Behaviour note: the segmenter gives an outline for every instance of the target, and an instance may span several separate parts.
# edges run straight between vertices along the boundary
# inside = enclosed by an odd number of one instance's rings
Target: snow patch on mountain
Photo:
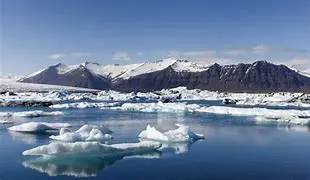
[[[187,61],[177,60],[172,66],[173,69],[178,72],[184,72],[182,71],[193,72],[198,72],[205,71],[209,69],[209,66],[196,63]]]

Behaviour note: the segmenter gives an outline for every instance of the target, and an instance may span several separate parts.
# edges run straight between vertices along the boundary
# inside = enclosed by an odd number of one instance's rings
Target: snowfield
[[[25,83],[17,82],[18,77],[6,77],[0,76],[0,91],[22,92],[42,92],[57,91],[64,90],[72,92],[94,92],[98,91],[98,90],[83,88],[72,87],[66,86],[53,85],[41,84]]]

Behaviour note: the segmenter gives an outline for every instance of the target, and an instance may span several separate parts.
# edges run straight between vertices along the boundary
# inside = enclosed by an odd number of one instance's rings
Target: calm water
[[[35,157],[21,156],[24,150],[49,143],[48,135],[38,135],[15,133],[6,131],[7,125],[0,125],[0,180],[17,179],[72,179],[79,175],[89,176],[93,179],[163,179],[235,179],[294,180],[305,180],[310,179],[310,135],[308,127],[267,125],[259,125],[254,123],[251,118],[200,114],[154,113],[121,112],[117,111],[94,109],[71,109],[62,111],[66,114],[64,116],[31,118],[15,118],[16,122],[36,121],[59,122],[68,122],[77,127],[84,123],[105,125],[114,131],[114,139],[107,143],[138,142],[137,135],[149,124],[154,125],[163,131],[174,128],[173,123],[182,123],[190,126],[195,132],[204,134],[207,138],[192,144],[170,144],[168,148],[158,152],[130,157],[97,158],[53,159],[47,160]],[[16,111],[27,110],[22,108],[3,108],[3,111]]]

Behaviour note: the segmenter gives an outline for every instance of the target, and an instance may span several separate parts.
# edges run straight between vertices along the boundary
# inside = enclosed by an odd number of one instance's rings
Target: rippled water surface
[[[201,133],[207,136],[205,140],[188,143],[167,144],[167,149],[146,154],[136,154],[125,157],[116,156],[110,157],[82,157],[78,156],[69,158],[62,157],[44,158],[22,156],[23,150],[50,143],[49,134],[34,135],[10,132],[6,129],[9,125],[0,125],[0,180],[17,179],[70,179],[76,177],[92,177],[92,179],[162,179],[256,179],[273,180],[277,179],[286,180],[305,180],[310,179],[310,135],[308,127],[300,126],[257,124],[249,117],[240,117],[220,115],[213,115],[194,113],[146,113],[95,109],[61,109],[65,115],[59,116],[29,118],[13,117],[16,123],[32,121],[65,122],[72,124],[76,128],[86,123],[91,124],[102,124],[113,130],[114,140],[105,143],[139,142],[137,136],[149,124],[154,125],[161,130],[173,129],[175,123],[181,123],[190,126],[194,132]],[[16,111],[29,110],[29,108],[4,108],[0,111]],[[48,107],[42,109],[48,111]]]

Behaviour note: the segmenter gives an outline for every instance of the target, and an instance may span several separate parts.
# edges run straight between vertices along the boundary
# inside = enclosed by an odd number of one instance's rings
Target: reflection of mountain
[[[116,162],[125,158],[158,158],[162,155],[159,151],[155,151],[150,153],[134,153],[127,156],[122,155],[106,156],[102,157],[98,156],[97,157],[91,156],[84,157],[78,156],[45,156],[35,159],[36,160],[25,161],[22,163],[24,167],[33,169],[43,173],[47,173],[50,176],[56,176],[61,175],[79,177],[87,177],[96,176],[102,169],[115,163]]]

